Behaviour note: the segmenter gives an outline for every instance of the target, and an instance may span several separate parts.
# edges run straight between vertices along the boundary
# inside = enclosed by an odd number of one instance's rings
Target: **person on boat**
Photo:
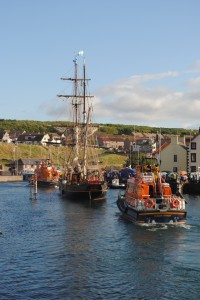
[[[72,178],[72,172],[73,174],[72,167],[71,166],[67,164],[67,166],[66,171],[64,175],[65,179],[67,179],[68,182],[71,182]]]
[[[136,172],[137,174],[141,172],[141,166],[137,166],[136,168]]]
[[[187,175],[186,174],[182,174],[184,175],[181,175],[180,179],[181,183],[185,183],[188,179]]]
[[[158,179],[158,173],[159,169],[156,165],[153,170],[155,179],[156,182]]]
[[[147,165],[146,171],[148,172],[152,172],[152,168],[151,165]]]

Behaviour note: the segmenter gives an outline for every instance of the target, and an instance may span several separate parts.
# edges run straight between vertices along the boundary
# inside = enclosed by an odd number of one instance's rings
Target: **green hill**
[[[0,143],[0,164],[6,164],[7,161],[22,158],[51,158],[54,164],[61,166],[64,164],[67,148],[62,146],[61,147],[49,146],[30,145],[18,144],[16,148],[15,144]],[[9,131],[18,131],[30,133],[50,133],[56,132],[56,127],[62,127],[67,126],[69,122],[62,121],[52,122],[48,121],[42,122],[43,121],[16,120],[12,120],[0,119],[0,131],[8,130]],[[185,135],[190,134],[190,130],[187,130],[179,128],[162,128],[143,126],[132,125],[112,124],[98,124],[98,131],[106,134],[119,135],[131,135],[135,132],[148,133],[155,133],[160,132],[163,134],[170,134]],[[119,166],[119,167],[123,166],[126,162],[127,157],[124,155],[104,153],[105,151],[99,149],[100,159],[103,165],[107,168],[111,166]],[[192,133],[195,133],[194,129]]]
[[[17,144],[19,145],[4,143],[0,143],[0,164],[5,165],[12,160],[16,160],[20,158],[51,158],[54,164],[58,166],[63,166],[65,161],[65,156],[66,158],[70,150],[66,147],[62,146],[58,147],[52,146],[28,145],[22,144]],[[99,149],[99,154],[100,160],[103,166],[108,169],[112,166],[120,168],[126,163],[126,156],[124,155],[106,153],[103,149]]]
[[[0,119],[0,130],[21,131],[25,131],[28,133],[44,133],[55,132],[55,127],[60,127],[67,126],[70,122],[62,121],[53,122],[47,121],[40,121],[18,120],[12,120]],[[97,124],[99,128],[99,132],[102,132],[108,134],[122,135],[122,134],[126,135],[130,135],[134,132],[149,133],[156,133],[161,131],[163,135],[164,134],[178,134],[176,135],[190,134],[190,130],[179,128],[164,128],[144,126],[134,125],[111,124]],[[193,134],[195,131],[193,129]]]

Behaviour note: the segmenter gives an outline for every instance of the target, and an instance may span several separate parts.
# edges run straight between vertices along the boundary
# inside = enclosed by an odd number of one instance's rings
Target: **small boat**
[[[128,167],[120,170],[112,170],[107,173],[106,178],[108,185],[109,188],[114,189],[125,189],[126,187],[128,178],[134,176],[135,172],[136,171]]]
[[[131,167],[127,167],[122,169],[119,171],[120,179],[120,180],[123,184],[124,182],[126,186],[127,183],[127,181],[131,176],[132,178],[135,174],[135,169],[132,169]]]
[[[130,178],[127,182],[127,186],[126,190],[124,194],[119,193],[117,201],[117,205],[123,216],[127,218],[131,221],[135,222],[139,224],[181,224],[186,222],[186,201],[182,195],[180,186],[178,189],[178,185],[175,193],[173,193],[169,183],[165,182],[161,174],[157,165],[153,166],[148,166],[144,164],[136,167],[136,172],[135,177]]]
[[[54,187],[59,185],[59,181],[61,174],[61,173],[60,169],[55,167],[51,161],[50,159],[46,159],[39,164],[35,170],[34,175],[33,174],[29,180],[30,185],[34,185],[35,183],[36,180],[37,182],[37,186],[42,187]]]
[[[21,174],[23,176],[23,180],[26,181],[31,180],[29,179],[33,176],[31,175],[34,175],[35,171],[31,169],[24,169]]]
[[[120,174],[118,170],[112,170],[107,173],[106,174],[106,178],[107,184],[110,189],[124,189],[126,188],[126,184],[123,182],[121,180]]]
[[[86,71],[85,58],[83,61],[83,76],[78,77],[78,65],[79,57],[84,55],[83,51],[79,51],[75,56],[73,61],[74,65],[74,77],[66,78],[61,78],[65,80],[69,80],[73,82],[73,91],[72,95],[59,95],[57,96],[71,100],[72,115],[71,113],[72,120],[69,124],[64,133],[67,139],[68,153],[65,160],[66,164],[61,178],[59,187],[62,195],[68,198],[72,198],[75,200],[89,199],[90,200],[105,200],[107,191],[107,183],[104,177],[104,172],[99,162],[97,150],[96,141],[94,134],[96,132],[98,127],[91,123],[92,105],[91,100],[92,96],[87,91],[89,79],[86,79]]]
[[[111,189],[124,189],[126,188],[126,184],[125,183],[121,183],[119,179],[120,178],[113,178],[109,184],[108,182],[108,187]]]
[[[184,194],[195,195],[200,195],[200,173],[199,171],[197,172],[193,172],[189,173],[186,179],[183,183],[183,192]]]

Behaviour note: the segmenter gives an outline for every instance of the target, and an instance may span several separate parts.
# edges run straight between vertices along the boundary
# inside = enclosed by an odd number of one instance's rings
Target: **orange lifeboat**
[[[150,198],[148,199],[146,199],[144,203],[145,207],[148,208],[153,208],[155,204],[154,205],[154,201]]]

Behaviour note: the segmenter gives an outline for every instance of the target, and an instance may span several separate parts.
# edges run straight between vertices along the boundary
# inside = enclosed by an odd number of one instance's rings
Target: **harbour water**
[[[26,181],[16,183],[0,183],[0,268],[1,272],[0,281],[0,300],[43,299],[135,299],[146,300],[150,299],[195,300],[199,298],[200,290],[200,196],[186,196],[188,202],[187,206],[188,216],[187,224],[179,226],[137,226],[122,219],[116,204],[118,190],[109,190],[106,201],[102,203],[76,202],[61,198],[57,189],[38,189],[38,196],[35,200]]]

